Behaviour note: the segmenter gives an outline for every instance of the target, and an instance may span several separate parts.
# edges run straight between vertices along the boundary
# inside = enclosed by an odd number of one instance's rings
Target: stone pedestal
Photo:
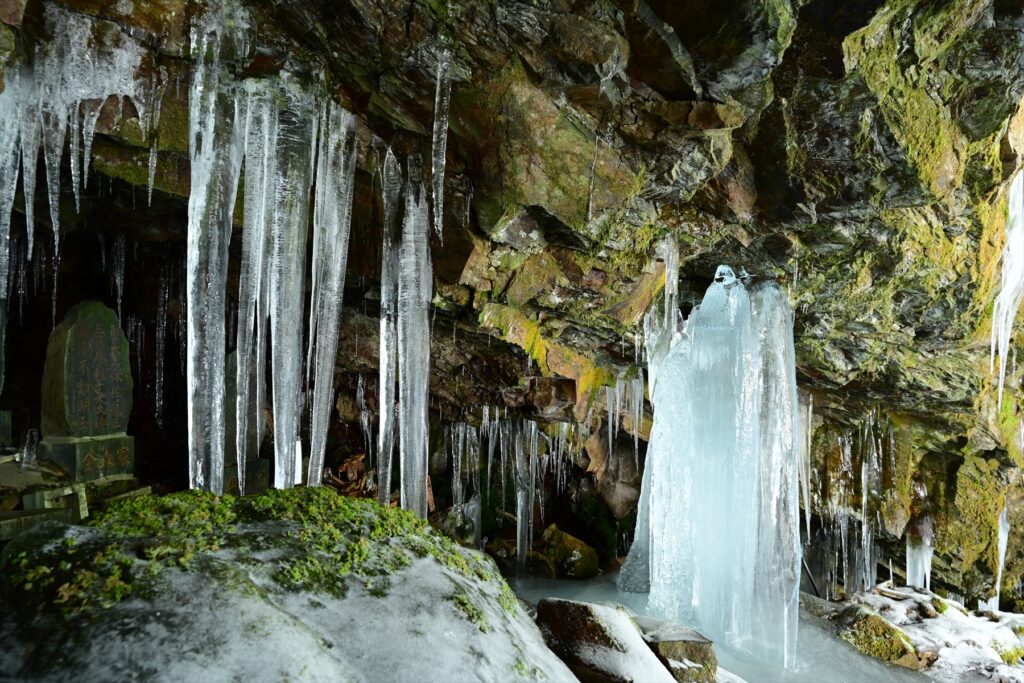
[[[91,301],[76,305],[52,333],[48,344],[42,387],[42,429],[44,437],[40,445],[40,457],[56,462],[76,481],[89,481],[114,474],[132,472],[134,468],[134,439],[125,433],[131,409],[133,384],[129,359],[129,346],[114,311],[99,302]]]
[[[90,481],[116,474],[132,474],[134,470],[134,439],[124,434],[90,437],[47,437],[41,443],[41,457],[55,462],[75,481]]]

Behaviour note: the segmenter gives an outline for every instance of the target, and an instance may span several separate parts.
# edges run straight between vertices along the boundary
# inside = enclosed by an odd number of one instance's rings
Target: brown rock
[[[538,603],[536,619],[548,645],[584,683],[620,683],[631,681],[638,683],[670,683],[675,680],[651,649],[647,645],[640,630],[629,611],[620,605],[590,603],[548,598]]]
[[[27,3],[27,0],[0,0],[0,22],[12,26],[21,26],[22,21]]]
[[[635,620],[643,633],[644,639],[659,658],[669,669],[676,681],[683,683],[715,683],[717,676],[717,659],[712,641],[692,629],[671,622],[638,615]]]

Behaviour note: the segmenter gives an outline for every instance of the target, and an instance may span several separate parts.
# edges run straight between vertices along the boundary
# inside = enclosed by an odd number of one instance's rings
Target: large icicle
[[[1008,211],[1005,233],[1005,244],[1002,257],[1001,286],[993,305],[990,362],[991,369],[995,369],[995,359],[997,352],[999,357],[998,391],[998,403],[1001,408],[1007,364],[1009,356],[1013,325],[1022,300],[1024,296],[1024,172],[1018,172],[1010,185],[1008,196]]]
[[[388,148],[381,175],[384,215],[381,272],[379,354],[379,406],[378,461],[378,501],[383,505],[389,505],[391,498],[392,469],[395,434],[396,387],[398,368],[397,342],[398,251],[396,237],[399,203],[402,187],[401,169],[392,151]]]
[[[248,454],[249,437],[262,421],[262,389],[266,348],[266,298],[274,192],[273,182],[276,172],[275,146],[277,139],[278,113],[276,91],[271,82],[264,80],[247,83],[245,150],[246,154],[242,253],[239,280],[237,336],[236,340],[235,453],[239,473],[245,473]],[[244,476],[239,476],[239,490],[244,494]],[[254,359],[257,370],[253,372]]]
[[[282,101],[277,128],[275,173],[273,181],[273,209],[271,217],[270,266],[268,288],[272,357],[275,463],[275,488],[290,488],[302,474],[297,467],[299,428],[302,404],[303,364],[303,324],[308,213],[313,161],[312,157],[316,111],[313,97],[285,72],[281,75],[279,97]]]
[[[429,310],[432,293],[432,271],[428,241],[429,222],[426,195],[416,163],[411,161],[405,192],[405,216],[399,254],[397,324],[399,395],[399,417],[401,480],[401,505],[423,518],[427,516],[428,410],[430,355],[430,331]]]
[[[439,239],[443,240],[444,181],[446,161],[446,153],[451,83],[451,52],[443,49],[438,57],[437,66],[432,151],[432,163],[433,221],[434,229]]]
[[[797,404],[791,313],[782,292],[773,284],[758,285],[750,294],[731,269],[721,266],[702,303],[687,322],[685,335],[674,334],[674,311],[667,311],[657,326],[648,318],[648,336],[655,414],[643,486],[636,539],[619,583],[625,588],[642,587],[649,570],[650,604],[673,619],[692,619],[710,632],[781,665],[792,665],[795,645],[800,552],[798,462],[794,436]],[[662,345],[670,332],[668,350]]]
[[[238,20],[226,21],[224,6],[212,5],[192,30],[191,49],[195,57],[190,94],[190,135],[191,187],[187,247],[187,391],[190,486],[220,493],[223,487],[224,444],[225,303],[229,244],[243,150],[241,130],[244,119],[244,102],[227,72],[226,61],[246,49],[240,30],[225,28],[239,26]]]
[[[313,233],[315,260],[313,270],[318,274],[312,294],[309,330],[311,339],[315,340],[314,359],[314,389],[308,485],[319,485],[322,473],[331,411],[333,406],[333,381],[337,355],[348,247],[355,166],[355,126],[354,117],[332,101],[321,114],[319,156],[317,175]]]

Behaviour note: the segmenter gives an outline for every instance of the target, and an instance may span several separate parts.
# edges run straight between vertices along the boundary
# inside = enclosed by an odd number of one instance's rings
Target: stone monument
[[[132,405],[133,382],[130,367],[128,343],[114,311],[96,300],[76,304],[51,334],[48,344],[42,386],[42,408],[40,457],[56,462],[77,482],[89,481],[115,474],[132,473],[134,468],[134,442],[126,432]]]

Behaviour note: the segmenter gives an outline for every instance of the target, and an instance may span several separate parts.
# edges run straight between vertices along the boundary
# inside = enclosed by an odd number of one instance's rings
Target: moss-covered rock
[[[578,579],[588,579],[598,575],[599,571],[598,557],[596,551],[585,543],[559,529],[556,525],[552,524],[544,531],[543,538],[545,545],[544,553],[551,561],[556,568],[558,577]]]
[[[839,636],[864,654],[887,662],[914,669],[920,668],[920,661],[912,644],[907,635],[884,619],[866,609],[854,606],[845,611],[839,618],[842,627],[839,631]]]
[[[3,551],[2,587],[7,616],[2,628],[14,627],[27,642],[43,631],[49,635],[14,661],[20,674],[54,676],[72,670],[90,679],[139,669],[161,678],[188,677],[210,656],[221,663],[213,678],[249,671],[255,677],[280,677],[298,680],[347,680],[372,675],[362,662],[371,661],[401,678],[427,667],[440,672],[485,666],[510,677],[517,661],[526,659],[555,681],[569,679],[563,666],[543,646],[540,636],[487,556],[460,548],[407,512],[341,496],[329,489],[296,488],[244,499],[194,492],[159,497],[143,496],[116,502],[83,528],[49,523],[17,537]],[[411,649],[405,655],[391,644],[405,638]],[[487,663],[477,660],[480,652],[487,652]]]

